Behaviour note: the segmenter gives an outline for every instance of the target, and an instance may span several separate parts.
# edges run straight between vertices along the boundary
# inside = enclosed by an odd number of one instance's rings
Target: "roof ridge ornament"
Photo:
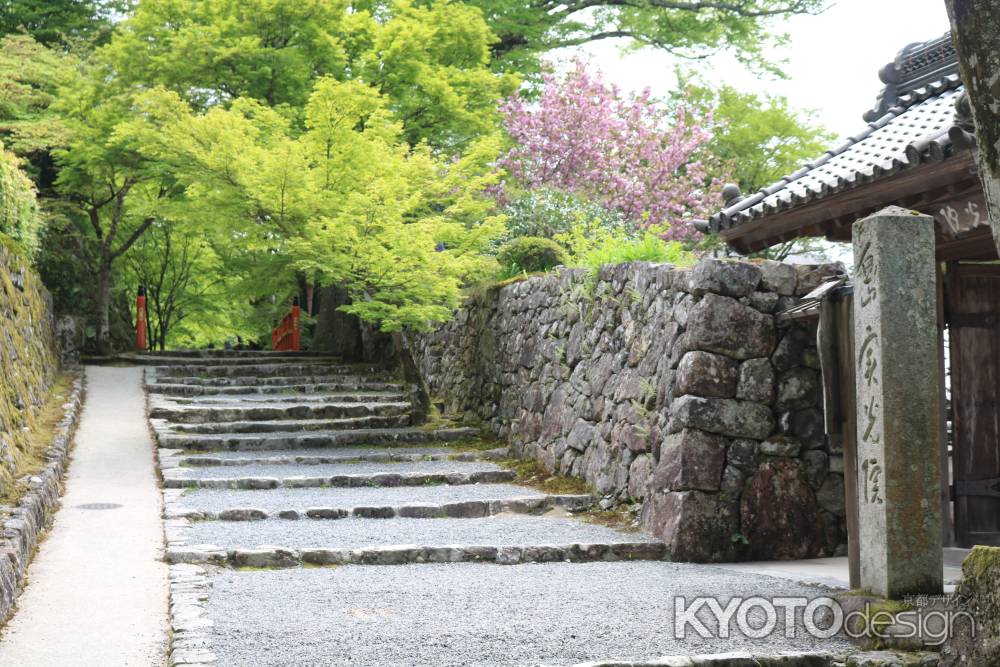
[[[950,75],[958,73],[957,55],[949,32],[933,40],[908,44],[898,53],[894,59],[879,70],[879,78],[886,85],[877,97],[875,107],[863,113],[863,119],[867,122],[874,122],[884,115],[889,109],[902,103],[904,107],[919,100],[920,95],[909,95],[921,88],[943,80]]]

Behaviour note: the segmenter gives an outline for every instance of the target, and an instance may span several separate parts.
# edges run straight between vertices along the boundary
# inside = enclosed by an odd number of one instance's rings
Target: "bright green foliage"
[[[704,86],[688,86],[685,93],[678,98],[681,103],[712,113],[714,122],[712,137],[708,145],[709,152],[716,158],[730,165],[734,177],[744,193],[750,193],[772,184],[797,169],[806,161],[820,156],[833,140],[833,135],[820,125],[811,120],[809,112],[796,109],[782,96],[741,92],[730,86],[725,85],[714,90]]]
[[[543,186],[514,194],[503,208],[506,219],[507,232],[501,240],[505,241],[524,236],[552,238],[556,235],[570,232],[574,226],[592,226],[597,229],[625,231],[634,227],[621,213],[607,209],[599,203],[587,200],[578,195],[553,188]]]
[[[64,45],[77,41],[100,41],[107,38],[111,31],[113,15],[127,11],[133,2],[129,0],[4,0],[0,5],[0,34],[25,33],[45,45]]]
[[[543,272],[567,263],[567,255],[562,246],[548,238],[526,236],[515,239],[503,247],[496,258],[504,267],[512,267],[515,272]]]
[[[17,157],[7,151],[0,144],[0,232],[16,240],[27,257],[32,259],[37,252],[42,228],[42,217],[37,204],[34,185],[21,168],[21,164]]]
[[[778,71],[764,56],[767,46],[782,41],[783,35],[772,32],[781,29],[783,21],[794,14],[817,13],[827,4],[826,0],[566,0],[469,0],[469,3],[482,9],[499,40],[494,46],[496,65],[507,70],[527,73],[537,71],[539,55],[553,49],[613,38],[627,39],[638,45],[651,45],[682,57],[697,58],[727,49],[740,61],[764,70]]]
[[[490,165],[500,149],[499,138],[487,137],[476,142],[457,160],[439,158],[424,143],[411,148],[386,96],[359,82],[319,79],[302,113],[307,129],[299,134],[284,115],[253,100],[239,99],[227,109],[216,107],[196,116],[175,94],[160,90],[147,94],[141,103],[158,125],[149,135],[151,151],[176,174],[185,191],[186,216],[214,221],[210,234],[217,248],[231,248],[225,266],[245,276],[246,296],[253,300],[291,290],[297,272],[311,282],[345,285],[355,298],[348,310],[390,332],[404,326],[423,328],[447,318],[458,301],[461,282],[487,274],[493,261],[482,253],[502,230],[503,219],[493,214],[494,202],[482,193],[499,179]]]
[[[301,124],[301,113],[317,77],[360,80],[388,98],[391,110],[412,145],[422,140],[450,149],[463,147],[496,125],[496,101],[517,89],[516,77],[498,76],[488,71],[490,31],[478,11],[461,3],[438,0],[419,7],[407,0],[385,3],[353,3],[337,0],[144,0],[101,56],[115,66],[118,85],[161,85],[175,91],[199,109],[228,104],[239,98],[249,98],[278,109],[295,124]]]
[[[677,266],[688,266],[694,264],[696,256],[684,248],[683,244],[677,241],[666,241],[652,233],[647,233],[638,239],[620,238],[613,238],[575,257],[571,265],[588,269],[592,277],[596,278],[601,266],[640,261],[671,264]]]
[[[0,42],[0,88],[4,92],[0,101],[0,129],[8,149],[23,157],[28,156],[36,159],[65,139],[65,132],[55,113],[50,108],[56,98],[59,86],[70,82],[74,60],[69,56],[49,49],[27,36],[7,35]]]

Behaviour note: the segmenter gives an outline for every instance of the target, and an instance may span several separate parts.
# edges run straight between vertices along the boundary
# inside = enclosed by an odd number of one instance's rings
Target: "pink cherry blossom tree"
[[[708,166],[697,157],[710,138],[711,118],[699,118],[688,109],[668,110],[653,100],[648,89],[639,95],[623,95],[616,86],[605,83],[600,74],[591,72],[585,62],[577,59],[572,70],[560,77],[550,72],[544,76],[544,86],[539,99],[530,102],[516,96],[502,104],[506,128],[515,145],[499,161],[515,185],[525,188],[554,187],[598,201],[608,208],[618,211],[639,228],[650,228],[668,239],[691,241],[700,237],[691,220],[709,215],[718,207],[718,194],[725,175],[717,172],[710,176]]]

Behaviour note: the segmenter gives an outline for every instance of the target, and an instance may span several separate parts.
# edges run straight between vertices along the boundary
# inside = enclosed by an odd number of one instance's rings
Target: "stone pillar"
[[[939,443],[938,348],[936,305],[934,218],[891,206],[853,225],[855,267],[854,318],[857,400],[858,483],[860,530],[861,586],[880,595],[895,598],[910,594],[935,594],[943,591]]]

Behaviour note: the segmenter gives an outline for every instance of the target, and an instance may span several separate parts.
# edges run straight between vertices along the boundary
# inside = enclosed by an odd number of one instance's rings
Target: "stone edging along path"
[[[29,478],[29,489],[19,500],[10,517],[3,522],[4,531],[0,539],[0,627],[12,616],[17,598],[23,587],[26,573],[39,541],[60,501],[62,483],[66,473],[74,434],[79,423],[85,388],[84,376],[80,374],[74,381],[69,397],[63,406],[64,414],[57,426],[53,439],[46,451],[47,464],[39,473]]]

